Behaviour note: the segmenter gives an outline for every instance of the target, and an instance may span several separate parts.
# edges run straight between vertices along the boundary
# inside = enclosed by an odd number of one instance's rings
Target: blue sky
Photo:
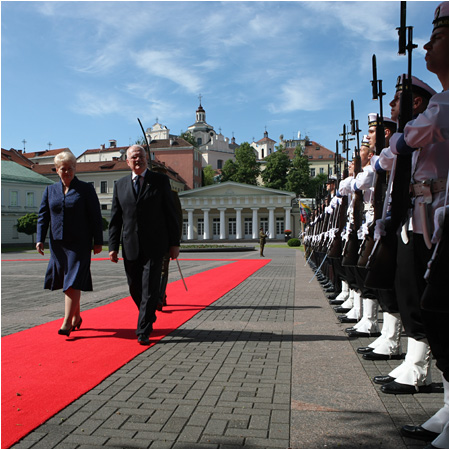
[[[398,55],[398,38],[396,29],[400,21],[400,2],[319,2],[241,2],[237,1],[215,2],[131,2],[30,2],[2,1],[1,9],[1,147],[23,149],[25,139],[27,152],[56,148],[69,147],[76,155],[116,139],[119,146],[128,146],[141,136],[137,116],[146,128],[158,121],[177,135],[193,124],[201,93],[207,122],[227,137],[235,136],[237,143],[262,139],[266,127],[270,137],[278,142],[280,134],[289,139],[297,137],[298,132],[334,151],[344,124],[349,125],[351,99],[355,104],[355,113],[363,132],[367,132],[367,113],[379,111],[379,104],[371,99],[372,55],[376,53],[379,79],[383,80],[383,112],[388,116],[397,76],[407,70],[407,57]],[[413,26],[413,42],[419,46],[413,52],[413,73],[437,90],[441,90],[437,77],[426,70],[423,47],[431,34],[434,11],[440,2],[428,1],[407,2],[407,26]]]

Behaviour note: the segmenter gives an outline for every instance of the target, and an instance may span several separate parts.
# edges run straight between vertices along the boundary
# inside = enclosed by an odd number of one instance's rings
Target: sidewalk
[[[373,376],[387,373],[401,362],[374,362],[363,360],[356,352],[356,348],[372,342],[369,338],[349,340],[316,280],[310,281],[313,275],[301,252],[295,249],[267,247],[265,255],[271,262],[171,334],[124,366],[97,386],[18,442],[13,448],[310,448],[423,448],[425,443],[401,438],[399,430],[403,424],[420,424],[442,406],[442,384],[433,363],[434,393],[396,396],[383,394],[371,380]],[[62,293],[41,290],[46,263],[2,262],[2,331],[4,335],[61,317],[63,309]],[[82,295],[82,310],[108,303],[128,295],[123,265],[115,265],[107,261],[96,261],[91,265],[95,292]],[[182,253],[179,260],[185,277],[221,265],[212,259],[260,258],[258,250],[238,253]],[[2,259],[35,258],[35,255],[2,254]],[[176,264],[171,264],[169,282],[180,278]],[[19,281],[21,296],[30,301],[17,303]]]

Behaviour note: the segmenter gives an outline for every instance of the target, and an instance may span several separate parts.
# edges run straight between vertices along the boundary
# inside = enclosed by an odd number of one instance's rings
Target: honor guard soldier
[[[406,124],[403,134],[395,134],[390,146],[394,154],[412,154],[413,180],[411,188],[413,198],[412,223],[413,228],[412,241],[414,249],[415,270],[411,272],[410,279],[416,280],[420,294],[423,294],[427,286],[424,277],[428,263],[433,256],[433,247],[432,238],[435,213],[448,210],[449,108],[449,49],[448,38],[449,2],[442,2],[436,10],[430,41],[424,45],[427,69],[438,76],[443,90],[431,98],[426,110],[416,118]],[[420,311],[427,338],[436,361],[436,365],[442,372],[444,388],[444,406],[433,416],[420,426],[405,426],[402,430],[402,435],[423,440],[433,440],[431,446],[435,448],[449,448],[448,429],[448,386],[449,368],[448,359],[449,355],[448,338],[449,333],[448,322],[448,277],[437,278],[438,291],[447,294],[434,299],[432,305],[426,295],[421,298]],[[440,263],[445,266],[443,273],[448,273],[448,255]],[[447,223],[442,232],[448,236],[448,215]]]

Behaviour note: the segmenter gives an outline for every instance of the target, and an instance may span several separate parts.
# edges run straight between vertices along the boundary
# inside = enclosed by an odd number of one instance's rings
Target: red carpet
[[[135,330],[137,319],[137,310],[130,296],[108,305],[82,312],[83,322],[81,330],[72,333],[69,339],[56,335],[61,323],[60,319],[17,333],[2,338],[2,448],[8,448],[52,416],[98,384],[108,376],[148,348],[138,345]],[[177,328],[203,309],[224,295],[270,261],[268,260],[240,260],[231,262],[226,265],[186,278],[187,293],[181,280],[169,284],[167,290],[169,305],[158,316],[151,338],[152,345]]]

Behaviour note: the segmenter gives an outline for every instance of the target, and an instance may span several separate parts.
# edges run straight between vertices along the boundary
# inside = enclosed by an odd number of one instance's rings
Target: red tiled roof
[[[70,149],[68,148],[59,148],[61,149],[47,150],[35,152],[23,153],[24,156],[28,158],[39,157],[55,156],[61,152],[64,151],[70,151]]]
[[[256,142],[259,144],[259,143],[270,142],[276,143],[277,142],[267,137],[265,137]]]
[[[151,150],[155,150],[163,148],[186,147],[192,148],[194,146],[182,138],[178,138],[176,139],[168,139],[156,140],[152,140],[150,144],[150,148]]]
[[[319,159],[328,160],[332,160],[336,154],[323,146],[314,141],[309,141],[309,145],[305,146],[305,150],[304,153],[307,157],[312,156],[314,160]],[[320,159],[319,156],[323,156]]]
[[[25,167],[29,168],[33,167],[35,163],[29,160],[23,153],[16,150],[12,148],[8,150],[2,148],[1,151],[1,158],[2,160],[15,162]]]

